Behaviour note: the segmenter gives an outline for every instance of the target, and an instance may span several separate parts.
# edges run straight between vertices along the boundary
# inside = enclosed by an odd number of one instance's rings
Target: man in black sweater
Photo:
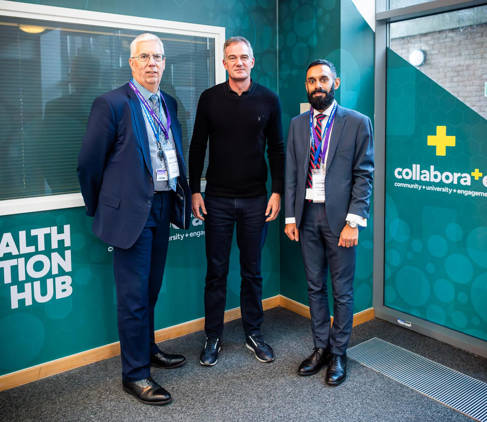
[[[240,299],[243,324],[246,337],[246,345],[261,362],[272,362],[274,358],[273,349],[262,340],[261,325],[263,320],[262,297],[261,254],[262,239],[265,222],[276,219],[280,210],[280,199],[283,188],[284,168],[284,150],[282,132],[280,103],[276,94],[251,80],[250,74],[255,62],[251,45],[244,37],[232,37],[225,42],[223,64],[228,73],[228,81],[204,91],[199,100],[189,155],[189,172],[193,214],[198,218],[205,221],[207,268],[205,291],[205,330],[207,338],[200,356],[200,363],[205,366],[212,366],[216,364],[221,349],[230,251],[235,223],[237,228],[237,241],[240,251],[241,275],[242,279]],[[201,196],[200,183],[208,140],[210,145],[205,199]],[[267,169],[265,153],[266,144],[272,182],[272,193],[267,201],[266,189]]]

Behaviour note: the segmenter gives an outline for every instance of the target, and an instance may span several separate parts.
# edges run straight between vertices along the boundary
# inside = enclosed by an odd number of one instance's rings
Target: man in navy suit
[[[358,226],[365,227],[367,223],[373,176],[373,140],[371,120],[358,112],[338,106],[334,98],[334,92],[341,85],[334,66],[330,61],[320,59],[313,62],[308,66],[305,84],[311,109],[292,119],[289,130],[286,160],[285,203],[285,233],[291,240],[300,241],[307,282],[314,346],[313,353],[300,364],[298,375],[312,375],[328,364],[326,383],[333,386],[341,384],[346,376],[346,349],[351,335],[353,319],[353,282],[359,233]],[[329,268],[331,276],[334,304],[334,320],[331,328],[326,281]]]
[[[156,345],[154,339],[154,309],[162,282],[168,245],[170,222],[181,228],[188,228],[191,210],[191,194],[186,180],[181,141],[181,127],[177,119],[177,105],[175,100],[158,89],[165,66],[164,48],[160,39],[152,34],[141,34],[131,42],[129,61],[133,78],[126,84],[97,98],[93,104],[79,157],[78,173],[82,192],[88,215],[94,217],[93,231],[103,241],[114,246],[113,259],[117,298],[118,325],[121,349],[123,389],[145,404],[162,405],[171,402],[171,395],[150,377],[150,367],[174,368],[185,364],[184,356],[164,353]]]

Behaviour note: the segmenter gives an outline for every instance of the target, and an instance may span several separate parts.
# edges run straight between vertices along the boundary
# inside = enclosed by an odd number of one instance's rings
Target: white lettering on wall
[[[52,300],[59,300],[70,296],[73,291],[71,275],[66,274],[72,272],[72,266],[70,225],[66,224],[60,230],[57,226],[36,228],[29,231],[20,229],[17,233],[3,233],[0,242],[0,280],[4,280],[0,286],[10,284],[11,309],[16,309],[22,306],[30,306],[34,303],[46,303]],[[46,250],[50,246],[51,250]]]

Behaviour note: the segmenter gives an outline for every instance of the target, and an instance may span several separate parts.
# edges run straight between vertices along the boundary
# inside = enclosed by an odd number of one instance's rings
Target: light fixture
[[[415,49],[410,53],[409,57],[409,61],[413,66],[417,66],[418,67],[424,64],[426,56],[425,51],[420,49]]]
[[[20,24],[18,28],[24,32],[31,34],[39,34],[45,31],[46,29],[45,27],[33,25],[28,25]]]

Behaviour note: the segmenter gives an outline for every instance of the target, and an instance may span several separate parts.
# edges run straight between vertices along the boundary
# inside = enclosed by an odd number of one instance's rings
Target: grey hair
[[[238,43],[244,43],[248,48],[250,52],[250,57],[253,58],[253,51],[252,47],[250,43],[245,37],[241,36],[235,36],[226,40],[223,47],[224,59],[226,56],[226,50],[231,44]]]
[[[136,45],[138,42],[145,41],[154,40],[159,42],[161,46],[163,54],[164,52],[164,47],[162,42],[160,38],[157,36],[151,33],[141,33],[143,34],[139,34],[136,38],[134,38],[130,45],[130,55],[132,58],[135,53],[136,49]]]

